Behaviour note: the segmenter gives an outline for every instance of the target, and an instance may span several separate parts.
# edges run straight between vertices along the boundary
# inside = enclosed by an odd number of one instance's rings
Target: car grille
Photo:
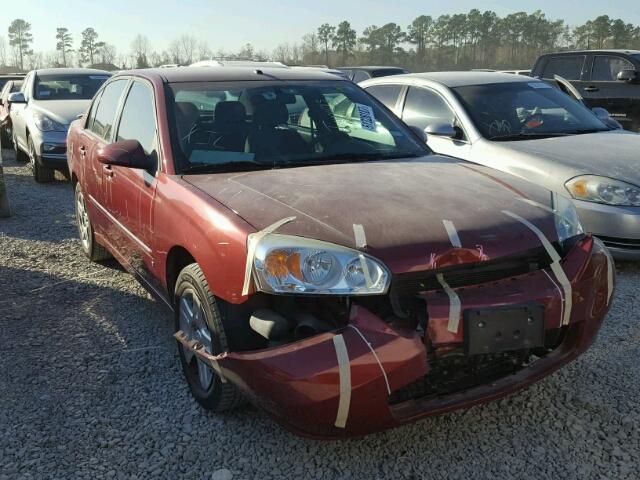
[[[620,249],[631,250],[640,250],[640,239],[630,239],[609,237],[601,236],[597,236],[607,247]]]
[[[529,273],[546,268],[550,265],[551,261],[544,247],[530,251],[523,255],[491,261],[460,265],[435,271],[428,271],[399,274],[394,277],[390,290],[392,294],[401,297],[427,291],[436,290],[442,288],[436,277],[438,273],[442,274],[448,285],[452,288],[456,288],[475,285],[497,281]]]

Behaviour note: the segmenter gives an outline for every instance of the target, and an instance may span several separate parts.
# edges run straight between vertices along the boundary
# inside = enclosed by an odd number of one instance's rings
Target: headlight
[[[286,293],[352,295],[370,295],[386,293],[391,278],[385,266],[375,259],[359,251],[321,241],[286,235],[272,234],[263,238],[257,246],[254,261],[254,269],[257,288],[261,291],[269,293]]]
[[[53,120],[47,116],[41,113],[35,113],[33,117],[36,127],[41,131],[65,131],[65,126]]]
[[[571,200],[561,195],[554,194],[552,208],[554,212],[555,223],[556,229],[560,243],[562,243],[566,240],[584,233],[584,231],[579,219],[576,208]]]
[[[626,206],[640,206],[640,187],[621,181],[605,177],[590,175],[584,175],[569,180],[566,184],[567,189],[575,199],[611,205]]]

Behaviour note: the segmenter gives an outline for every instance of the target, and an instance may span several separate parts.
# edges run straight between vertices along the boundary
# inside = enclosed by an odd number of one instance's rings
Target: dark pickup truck
[[[626,129],[640,132],[640,51],[632,50],[588,50],[546,54],[537,59],[530,76],[553,82],[556,75],[569,81],[582,97],[585,104],[592,108],[601,107],[605,109]]]

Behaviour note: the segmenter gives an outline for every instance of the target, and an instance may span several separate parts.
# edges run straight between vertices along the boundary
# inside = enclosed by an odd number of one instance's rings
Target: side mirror
[[[0,100],[0,105],[4,106],[2,105],[4,105],[4,101],[1,97]]]
[[[607,120],[611,117],[609,112],[605,109],[601,107],[594,107],[593,109],[592,107],[592,111],[596,116],[597,118],[603,121]]]
[[[105,146],[98,151],[97,158],[100,163],[107,165],[119,166],[137,169],[149,170],[154,167],[154,162],[144,151],[138,140],[123,140]]]
[[[425,130],[426,134],[436,136],[442,137],[455,138],[458,133],[454,126],[450,124],[444,123],[435,123],[428,126]]]
[[[426,143],[427,141],[427,135],[425,131],[421,128],[416,126],[409,126],[409,127],[414,133],[419,138],[424,142]]]
[[[23,93],[21,92],[15,92],[10,94],[8,98],[8,102],[11,104],[23,104],[27,103]]]
[[[617,76],[617,81],[623,81],[629,83],[636,83],[640,82],[640,70],[625,69],[620,71]]]

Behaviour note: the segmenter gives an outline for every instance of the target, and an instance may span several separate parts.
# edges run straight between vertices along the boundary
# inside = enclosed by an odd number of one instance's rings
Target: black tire
[[[0,146],[3,148],[9,148],[11,145],[11,141],[8,133],[6,127],[0,127]]]
[[[38,183],[47,183],[52,182],[55,178],[55,170],[46,167],[41,164],[33,143],[33,141],[30,137],[28,140],[29,159],[31,163],[34,180]]]
[[[76,222],[80,239],[81,247],[85,255],[92,261],[97,262],[106,260],[112,258],[112,256],[107,249],[96,241],[86,206],[80,183],[75,184],[75,192],[74,201],[76,216]],[[81,218],[86,213],[86,226]],[[86,227],[86,232],[83,236],[83,231]],[[79,202],[83,202],[81,207]],[[80,210],[84,208],[84,213]]]
[[[175,323],[176,331],[180,330],[180,301],[186,290],[196,294],[204,312],[205,321],[211,338],[212,350],[214,355],[228,351],[227,337],[225,333],[221,315],[214,296],[211,292],[203,273],[199,266],[195,263],[187,266],[181,271],[176,282],[175,293]],[[191,392],[195,399],[203,408],[215,412],[220,412],[230,410],[244,403],[244,398],[238,389],[230,382],[223,383],[217,372],[213,374],[213,379],[208,389],[203,389],[198,379],[197,362],[195,356],[187,363],[183,345],[178,341],[178,348],[183,371]]]

